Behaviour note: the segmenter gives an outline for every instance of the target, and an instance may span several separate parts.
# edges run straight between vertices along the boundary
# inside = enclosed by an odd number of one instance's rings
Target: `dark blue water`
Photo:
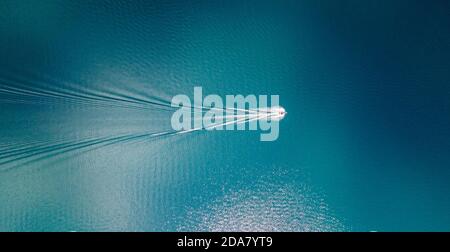
[[[131,1],[4,1],[0,5],[0,231],[83,231],[88,230],[203,231],[222,230],[245,231],[405,231],[450,230],[450,34],[450,7],[447,1]],[[288,114],[280,123],[280,138],[273,142],[259,142],[259,131],[204,131],[180,135],[154,136],[171,129],[170,119],[174,110],[169,107],[172,96],[179,94],[193,95],[193,86],[202,86],[204,94],[277,94]]]

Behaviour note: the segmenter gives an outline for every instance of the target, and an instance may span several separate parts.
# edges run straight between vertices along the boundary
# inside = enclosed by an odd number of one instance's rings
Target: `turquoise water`
[[[450,230],[450,110],[450,47],[448,2],[392,1],[99,1],[92,3],[72,1],[6,1],[0,3],[0,231],[383,231],[413,231]],[[277,94],[288,114],[280,123],[280,136],[276,142],[260,142],[258,131],[217,131],[155,137],[151,134],[171,130],[170,119],[174,110],[167,105],[176,94],[193,95],[193,86],[202,86],[204,94]]]

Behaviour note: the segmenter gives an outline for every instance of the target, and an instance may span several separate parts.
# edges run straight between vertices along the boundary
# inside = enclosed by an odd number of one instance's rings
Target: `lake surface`
[[[0,231],[419,231],[450,230],[450,34],[449,1],[439,1],[232,1],[94,1],[4,1],[0,5]],[[259,142],[259,131],[202,131],[179,135],[155,136],[151,134],[171,131],[170,119],[174,110],[170,105],[171,98],[179,93],[193,97],[193,86],[202,86],[204,94],[280,95],[280,104],[289,112],[280,123],[280,137],[274,142]]]

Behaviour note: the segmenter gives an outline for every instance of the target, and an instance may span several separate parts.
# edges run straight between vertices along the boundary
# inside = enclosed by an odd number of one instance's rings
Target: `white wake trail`
[[[209,130],[220,127],[225,126],[230,124],[234,124],[238,125],[244,123],[252,122],[252,121],[264,119],[270,117],[274,119],[276,119],[280,117],[280,116],[270,113],[271,114],[259,115],[260,114],[252,115],[245,115],[245,118],[241,119],[237,119],[232,121],[222,123],[206,127],[199,127],[187,130],[179,131],[174,134],[182,134],[203,130]]]
[[[246,115],[246,117],[242,119],[238,119],[231,121],[218,124],[207,127],[199,127],[187,130],[179,131],[175,133],[178,134],[183,134],[196,131],[213,129],[218,127],[225,126],[231,124],[242,122],[247,122],[248,118],[252,120],[256,118],[257,119],[260,117],[256,115],[257,116],[247,117]]]

